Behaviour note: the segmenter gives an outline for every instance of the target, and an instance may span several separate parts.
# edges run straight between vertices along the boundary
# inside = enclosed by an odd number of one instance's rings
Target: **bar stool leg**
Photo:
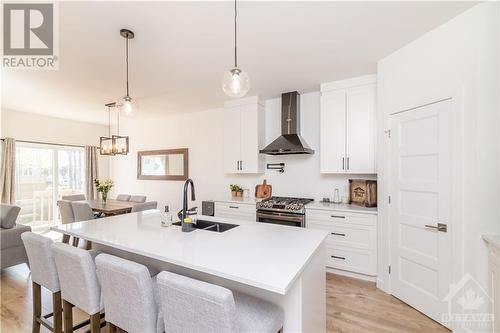
[[[54,333],[61,333],[63,332],[62,325],[62,306],[61,293],[60,291],[52,294],[53,304],[53,323]]]
[[[116,326],[113,324],[109,322],[106,323],[107,331],[109,333],[116,333]]]
[[[73,320],[72,311],[73,305],[65,300],[63,300],[63,306],[64,326],[64,333],[73,333]]]
[[[32,333],[39,333],[40,331],[40,324],[39,319],[41,316],[41,286],[33,281],[32,285],[33,299],[33,316]]]
[[[90,321],[91,333],[99,333],[100,331],[100,314],[99,312],[90,316]]]

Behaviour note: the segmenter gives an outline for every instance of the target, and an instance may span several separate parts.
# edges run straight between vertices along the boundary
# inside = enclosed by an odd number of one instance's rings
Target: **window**
[[[57,201],[64,195],[84,192],[84,148],[23,143],[17,143],[16,147],[16,203],[21,209],[17,223],[29,225],[36,231],[42,231],[51,226],[59,223],[59,215],[57,205]]]

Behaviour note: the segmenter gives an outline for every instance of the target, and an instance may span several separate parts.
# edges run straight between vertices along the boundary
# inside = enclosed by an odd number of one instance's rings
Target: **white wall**
[[[273,195],[308,197],[316,199],[333,196],[334,188],[339,188],[340,192],[347,192],[347,179],[361,176],[321,175],[319,169],[319,91],[301,95],[301,120],[302,134],[307,143],[316,151],[314,155],[267,157],[269,163],[282,162],[286,164],[285,173],[281,174],[275,171],[269,170],[264,174],[256,175],[231,175],[223,173],[223,108],[199,112],[154,118],[135,117],[122,120],[122,132],[130,136],[131,152],[128,156],[118,156],[111,159],[111,178],[117,183],[113,194],[124,193],[143,194],[148,195],[148,200],[157,200],[160,208],[169,203],[175,210],[181,207],[183,182],[175,181],[136,180],[137,151],[188,147],[190,163],[189,167],[190,177],[194,180],[198,200],[225,198],[229,197],[229,184],[236,183],[250,189],[252,197],[256,185],[266,178],[273,187]],[[281,129],[280,124],[281,101],[279,98],[265,101],[266,113],[266,145],[278,137]]]
[[[498,99],[499,89],[498,75],[499,47],[498,3],[479,4],[380,61],[378,65],[378,79],[379,123],[384,124],[379,130],[379,179],[386,179],[387,171],[383,165],[388,152],[383,130],[389,127],[388,114],[452,96],[457,125],[454,130],[458,134],[453,153],[455,160],[453,175],[454,181],[452,223],[455,227],[454,248],[456,252],[454,278],[456,282],[465,272],[469,272],[487,288],[487,258],[486,247],[480,236],[486,233],[499,233],[499,155],[499,103]],[[381,286],[388,289],[386,269],[389,263],[387,206],[382,199],[379,209],[380,252],[379,269],[383,274],[379,277]],[[379,189],[382,197],[388,196],[388,182],[379,182]]]
[[[108,132],[107,126],[96,124],[64,119],[30,113],[13,111],[13,110],[2,109],[0,121],[1,137],[11,137],[17,140],[39,141],[43,142],[78,145],[99,145],[99,136],[106,136]],[[107,178],[109,175],[109,158],[105,156],[100,156],[98,161],[99,167],[99,178]]]

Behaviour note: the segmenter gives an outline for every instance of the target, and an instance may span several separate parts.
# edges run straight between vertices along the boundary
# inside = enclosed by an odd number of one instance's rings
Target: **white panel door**
[[[448,310],[442,300],[449,291],[452,269],[452,240],[453,224],[451,220],[451,171],[452,132],[451,101],[447,100],[396,114],[391,116],[391,198],[390,211],[391,233],[391,288],[394,295],[440,323],[443,314]],[[440,230],[437,229],[438,223],[444,227]]]
[[[239,107],[233,107],[229,108],[225,108],[224,113],[224,173],[239,173],[239,163],[241,151],[241,135],[240,130],[241,122],[240,117],[241,111]]]
[[[258,134],[259,136],[258,126],[259,128],[258,119],[258,106],[256,105],[241,106],[240,118],[241,138],[240,172],[241,173],[257,173],[259,168],[259,141]]]
[[[345,158],[346,138],[346,91],[342,89],[322,93],[321,97],[320,118],[320,173],[344,173],[346,164]]]
[[[346,147],[346,172],[357,174],[372,174],[376,173],[375,158],[375,148],[376,144],[375,129],[375,125],[376,85],[367,85],[348,89],[346,95],[347,134]]]

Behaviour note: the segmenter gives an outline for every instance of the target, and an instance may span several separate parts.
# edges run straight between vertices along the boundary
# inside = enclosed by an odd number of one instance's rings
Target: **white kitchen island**
[[[225,223],[239,224],[236,228],[220,233],[203,230],[184,233],[179,226],[161,227],[159,211],[152,210],[138,213],[134,213],[63,225],[51,228],[52,230],[91,241],[94,248],[99,250],[143,263],[157,270],[167,270],[216,284],[270,301],[281,306],[285,312],[284,332],[324,332],[326,328],[325,257],[325,240],[328,233],[324,231],[253,222],[239,221],[203,216],[198,218]]]

